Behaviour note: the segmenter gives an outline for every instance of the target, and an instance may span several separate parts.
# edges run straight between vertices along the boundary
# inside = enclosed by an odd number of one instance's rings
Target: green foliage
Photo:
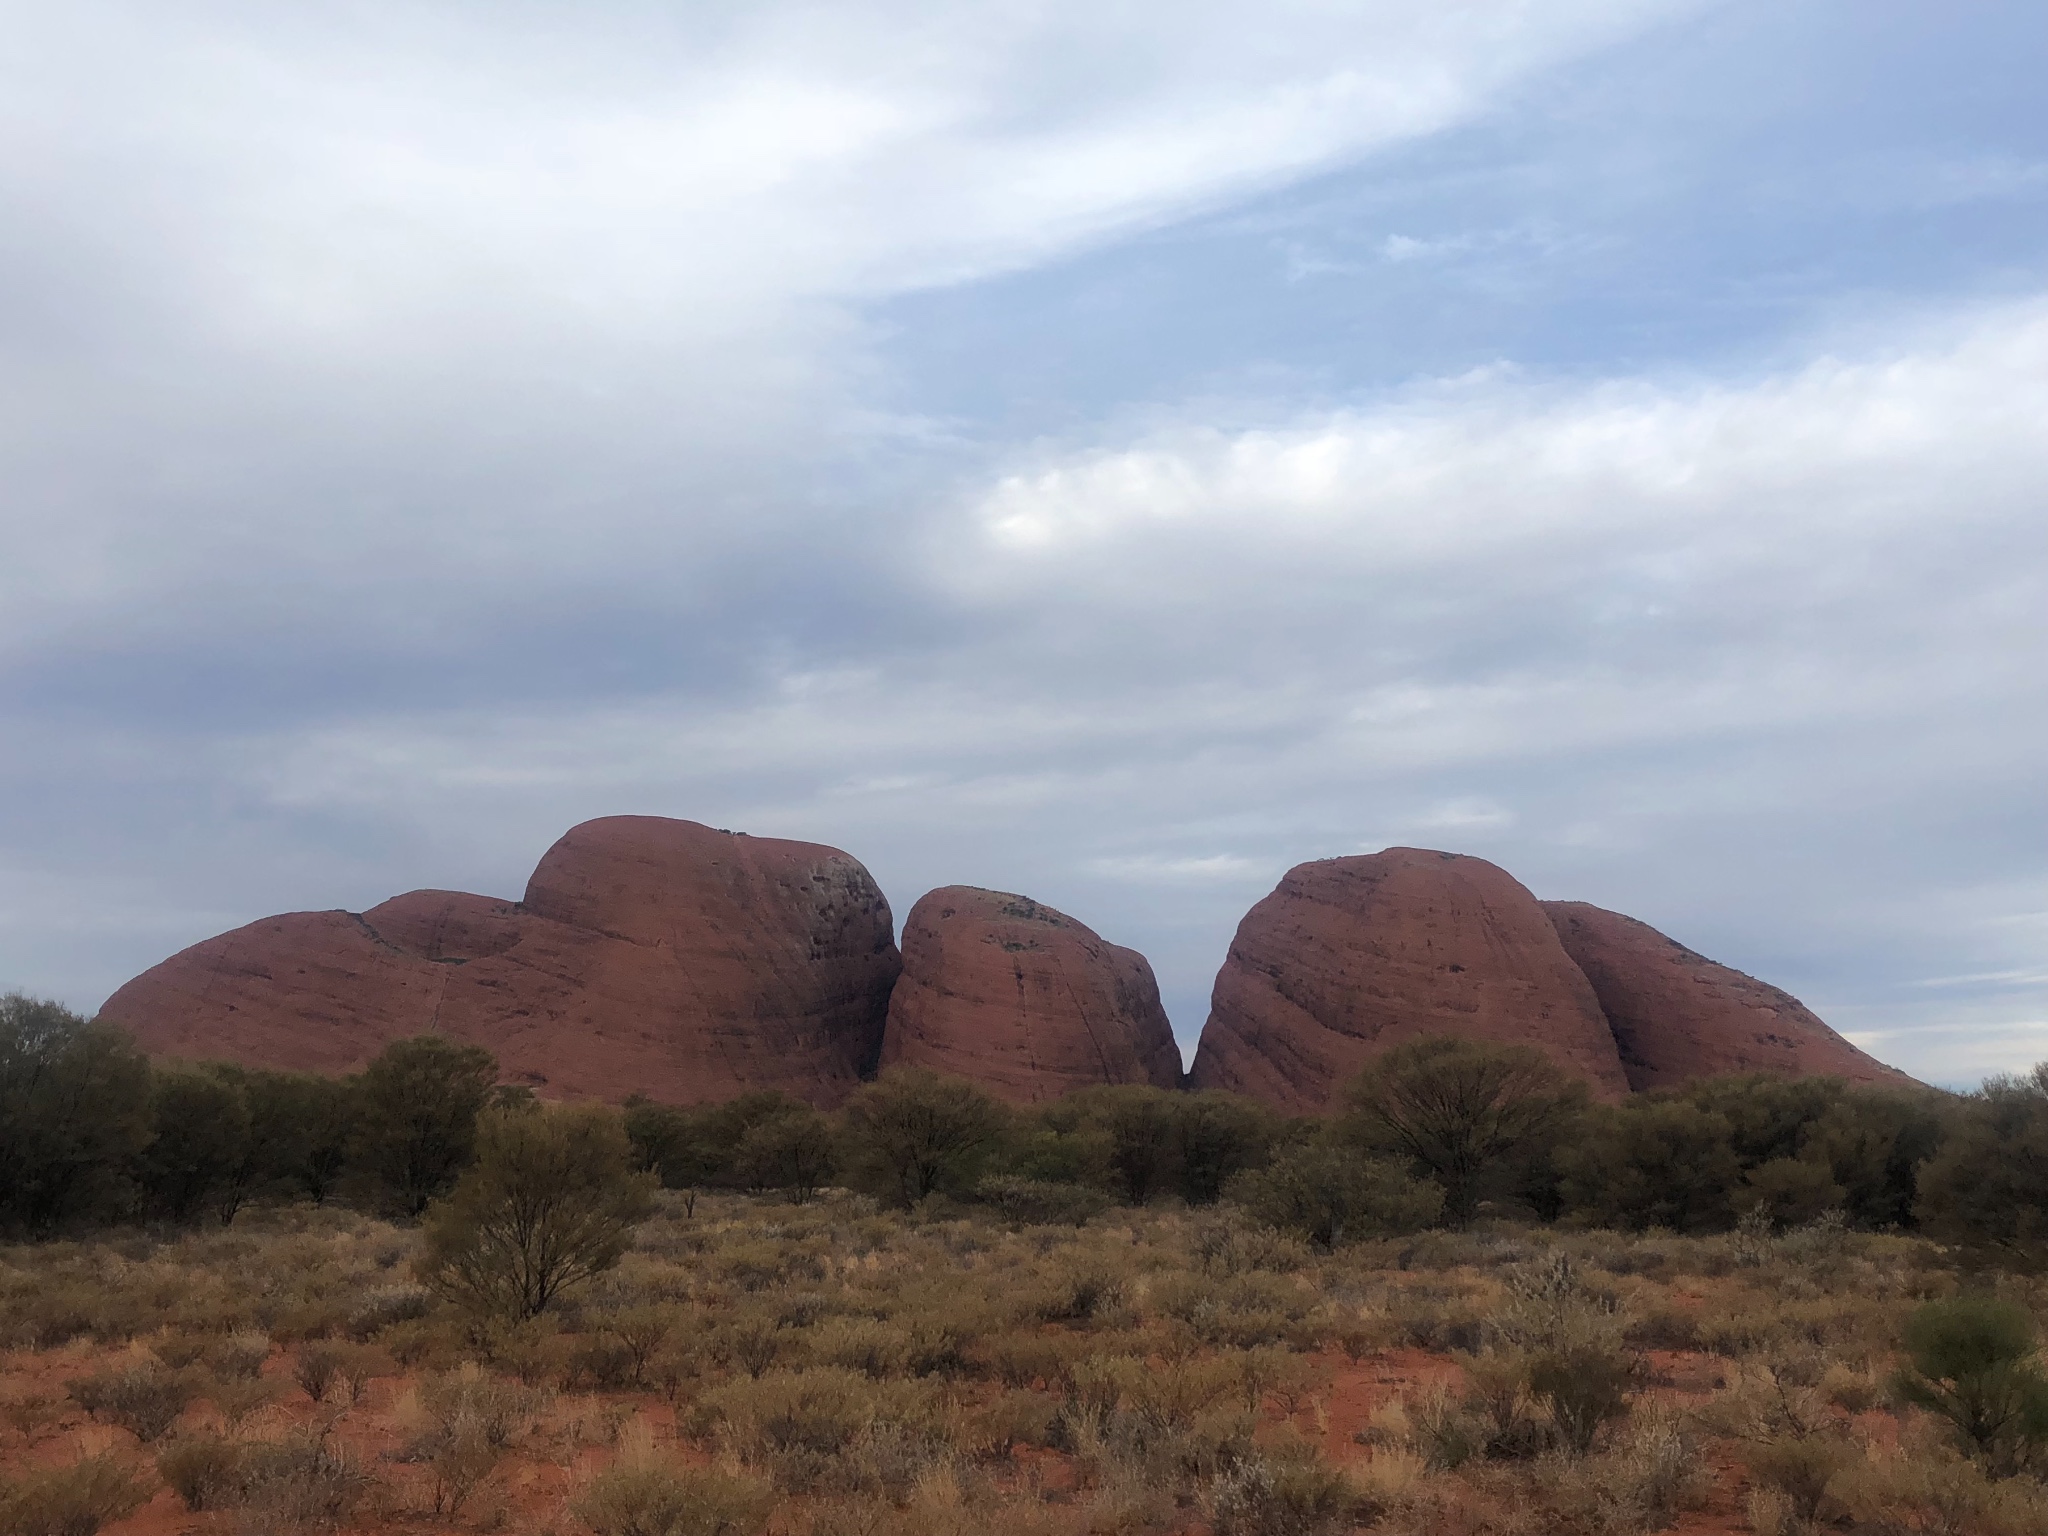
[[[416,1216],[451,1187],[474,1155],[478,1116],[491,1097],[496,1074],[496,1061],[488,1051],[431,1034],[389,1043],[355,1080],[356,1118],[350,1161],[378,1201],[402,1215]]]
[[[1261,1222],[1297,1233],[1326,1252],[1344,1242],[1420,1230],[1435,1223],[1444,1209],[1443,1191],[1432,1181],[1415,1179],[1398,1161],[1373,1157],[1327,1135],[1303,1142],[1277,1155],[1265,1168],[1241,1174],[1228,1186],[1228,1196]]]
[[[1589,1342],[1568,1344],[1542,1351],[1528,1363],[1528,1381],[1531,1392],[1547,1406],[1566,1444],[1579,1455],[1588,1452],[1602,1427],[1628,1413],[1628,1389],[1633,1379],[1633,1362],[1618,1351]]]
[[[853,1093],[842,1112],[848,1169],[874,1192],[908,1207],[937,1192],[958,1193],[971,1188],[985,1158],[997,1146],[1009,1118],[1001,1105],[973,1085],[921,1069],[897,1067]]]
[[[1995,1077],[1955,1106],[1942,1148],[1920,1173],[1917,1208],[1923,1226],[1934,1237],[2008,1262],[2036,1269],[2048,1264],[2048,1062],[2023,1075]]]
[[[1592,1113],[1581,1136],[1556,1153],[1565,1208],[1570,1213],[1602,1225],[1639,1228],[1657,1225],[1682,1232],[1726,1227],[1733,1219],[1731,1198],[1742,1171],[1732,1147],[1732,1129],[1726,1118],[1684,1100],[1646,1094]]]
[[[813,1198],[836,1171],[838,1158],[833,1128],[823,1115],[808,1107],[799,1107],[762,1119],[746,1130],[733,1154],[732,1173],[737,1182],[749,1189],[783,1191],[801,1204]]]
[[[476,1161],[449,1195],[428,1212],[417,1267],[422,1280],[453,1299],[489,1315],[518,1320],[538,1315],[562,1294],[614,1266],[630,1242],[633,1227],[652,1211],[651,1177],[632,1171],[633,1152],[616,1112],[600,1105],[491,1111],[479,1117],[476,1127]]]
[[[254,1185],[321,1204],[338,1190],[346,1170],[351,1143],[357,1139],[356,1116],[361,1097],[349,1081],[308,1074],[249,1071],[245,1077],[251,1120]]]
[[[114,1218],[126,1207],[132,1161],[151,1138],[149,1065],[125,1033],[111,1026],[86,1021],[57,1004],[13,993],[0,997],[0,1226],[44,1236],[64,1226]]]
[[[1927,1303],[1913,1313],[1906,1324],[1904,1342],[1910,1364],[1895,1377],[1895,1390],[1903,1400],[1937,1413],[1950,1424],[1963,1448],[1996,1476],[2011,1475],[2035,1463],[2048,1439],[2048,1381],[2035,1358],[2035,1327],[2031,1315],[2017,1303],[1987,1296],[1966,1295]]]
[[[1443,1190],[1444,1220],[1457,1227],[1469,1222],[1483,1199],[1536,1193],[1547,1178],[1553,1149],[1572,1127],[1585,1104],[1586,1092],[1535,1049],[1440,1036],[1403,1043],[1372,1060],[1347,1089],[1346,1129],[1366,1149],[1404,1157]]]
[[[141,1183],[149,1210],[177,1224],[187,1224],[209,1207],[216,1197],[244,1179],[250,1154],[251,1112],[241,1082],[217,1072],[189,1069],[160,1069],[155,1073],[150,1096],[152,1135],[139,1160]]]

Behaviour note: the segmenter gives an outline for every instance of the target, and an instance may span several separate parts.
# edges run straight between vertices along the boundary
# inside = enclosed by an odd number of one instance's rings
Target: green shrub
[[[1444,1194],[1435,1183],[1415,1180],[1397,1161],[1369,1156],[1329,1138],[1318,1138],[1280,1152],[1266,1167],[1238,1175],[1229,1186],[1227,1196],[1257,1220],[1300,1235],[1325,1252],[1347,1241],[1421,1230],[1433,1223],[1443,1210]]]
[[[125,1518],[147,1502],[149,1488],[135,1472],[110,1454],[102,1454],[61,1466],[38,1469],[15,1481],[0,1483],[0,1529],[12,1536],[94,1536],[103,1526]]]
[[[633,1227],[654,1210],[650,1177],[632,1172],[632,1151],[615,1112],[600,1105],[585,1105],[534,1110],[490,1110],[477,1121],[477,1161],[428,1216],[416,1269],[425,1282],[453,1300],[486,1315],[515,1320],[537,1316],[562,1295],[615,1265],[629,1244]]]
[[[1901,1399],[1940,1415],[1949,1424],[1965,1450],[1985,1464],[1994,1476],[2010,1475],[2032,1464],[2048,1440],[2048,1381],[2034,1357],[2035,1329],[2031,1316],[2017,1303],[1985,1296],[1962,1296],[1924,1304],[1908,1318],[1904,1341],[1910,1364],[1895,1377],[1895,1388]]]
[[[600,1474],[571,1504],[572,1512],[599,1536],[753,1536],[765,1527],[773,1492],[758,1482],[651,1457],[623,1458]]]
[[[1627,1414],[1634,1369],[1632,1360],[1619,1352],[1588,1343],[1564,1346],[1540,1352],[1530,1361],[1528,1375],[1530,1391],[1548,1407],[1566,1445],[1580,1455],[1589,1451],[1602,1428]]]

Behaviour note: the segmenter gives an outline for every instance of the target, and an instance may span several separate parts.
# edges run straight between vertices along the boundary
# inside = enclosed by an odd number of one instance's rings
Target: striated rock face
[[[263,920],[187,949],[123,986],[100,1011],[155,1054],[331,1072],[356,1069],[390,1040],[432,1030],[491,1048],[508,1080],[529,1083],[548,1098],[647,1096],[678,1103],[723,1099],[752,1088],[777,1087],[824,1106],[836,1103],[873,1067],[899,962],[888,905],[866,870],[847,854],[821,845],[736,835],[666,818],[616,816],[576,826],[543,857],[520,904],[440,890],[411,892],[362,913],[297,913]]]
[[[1584,903],[1554,901],[1542,903],[1565,949],[1591,982],[1616,1040],[1631,1087],[1639,1091],[1678,1086],[1697,1078],[1751,1072],[1834,1076],[1861,1083],[1911,1085],[1914,1080],[1864,1054],[1832,1030],[1790,994],[1699,955],[1638,920]]]
[[[908,1064],[968,1079],[1013,1103],[1038,1102],[1093,1085],[1134,1083],[1173,1088],[1181,1083],[1180,1059],[1150,966],[1141,954],[1106,942],[1072,918],[1020,896],[956,885],[929,892],[911,909],[902,931],[903,973],[891,997],[881,1065]]]
[[[1377,854],[1317,861],[1297,866],[1243,919],[1216,981],[1210,1011],[1190,1076],[1190,1086],[1243,1091],[1291,1113],[1319,1112],[1371,1056],[1412,1039],[1437,1033],[1536,1046],[1607,1099],[1629,1092],[1628,1077],[1592,986],[1566,953],[1542,905],[1506,872],[1479,858],[1396,847]]]

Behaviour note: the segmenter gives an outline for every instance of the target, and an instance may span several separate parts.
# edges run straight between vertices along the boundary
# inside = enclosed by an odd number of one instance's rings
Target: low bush
[[[765,1527],[773,1496],[771,1489],[758,1482],[647,1455],[622,1458],[600,1474],[571,1503],[571,1512],[598,1536],[754,1536]]]
[[[156,1465],[160,1476],[179,1496],[188,1510],[196,1512],[221,1508],[239,1502],[246,1478],[246,1455],[243,1445],[216,1434],[202,1434],[177,1440],[157,1455]]]
[[[103,1526],[126,1518],[149,1499],[149,1485],[131,1468],[108,1452],[61,1466],[40,1468],[16,1480],[0,1481],[0,1530],[11,1536],[94,1536]]]
[[[2048,1381],[2035,1357],[2035,1328],[2031,1315],[2015,1302],[1984,1296],[1963,1296],[1925,1304],[1908,1319],[1904,1340],[1910,1363],[1895,1377],[1895,1389],[1905,1401],[1939,1415],[1949,1424],[1963,1449],[1983,1463],[1994,1476],[2011,1476],[2037,1461],[2048,1442]]]
[[[67,1384],[72,1397],[94,1417],[127,1430],[147,1445],[167,1432],[196,1394],[196,1383],[189,1373],[169,1370],[155,1361],[95,1373]]]

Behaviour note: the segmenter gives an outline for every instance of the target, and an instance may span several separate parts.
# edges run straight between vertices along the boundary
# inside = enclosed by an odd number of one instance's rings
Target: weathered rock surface
[[[1178,1088],[1182,1065],[1151,969],[1142,954],[1111,944],[1071,917],[1021,896],[955,885],[930,892],[915,904],[905,921],[902,938],[903,972],[891,997],[881,1065],[908,1064],[969,1079],[1011,1103],[1039,1102],[1094,1085],[1135,1083]]]
[[[1631,1086],[1638,1091],[1679,1086],[1702,1077],[1751,1072],[1833,1076],[1856,1082],[1910,1085],[1914,1080],[1853,1047],[1790,994],[1702,956],[1639,920],[1585,903],[1552,901],[1543,903],[1565,949],[1591,982],[1614,1036]]]
[[[1505,871],[1481,859],[1426,850],[1394,848],[1372,855],[1329,859],[1298,865],[1242,921],[1215,984],[1211,1010],[1189,1078],[1191,1086],[1243,1091],[1291,1113],[1322,1111],[1365,1062],[1384,1049],[1427,1035],[1444,1034],[1536,1047],[1608,1099],[1630,1091],[1621,1058],[1591,984],[1565,951],[1542,905]]]
[[[101,1010],[154,1054],[333,1072],[356,1069],[390,1040],[432,1030],[491,1048],[507,1080],[531,1084],[546,1097],[622,1099],[636,1093],[677,1103],[723,1099],[752,1088],[777,1087],[824,1106],[838,1102],[874,1066],[899,962],[888,903],[858,860],[823,845],[729,834],[686,821],[614,816],[574,827],[542,859],[520,904],[454,892],[413,891],[360,914],[332,911],[271,917],[193,946],[129,982]]]

